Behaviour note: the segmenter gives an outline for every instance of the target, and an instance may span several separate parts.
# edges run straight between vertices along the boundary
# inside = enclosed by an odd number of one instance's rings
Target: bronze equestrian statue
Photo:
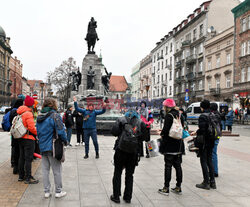
[[[88,54],[95,54],[94,49],[96,41],[96,40],[98,41],[99,40],[96,30],[97,26],[97,22],[95,21],[94,17],[91,17],[91,19],[88,25],[88,30],[85,40],[87,41],[88,47]]]

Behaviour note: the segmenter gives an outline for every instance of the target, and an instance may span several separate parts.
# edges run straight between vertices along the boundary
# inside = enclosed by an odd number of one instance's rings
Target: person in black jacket
[[[214,140],[209,137],[208,136],[209,119],[207,115],[205,115],[210,113],[210,102],[207,100],[203,100],[200,105],[202,113],[199,118],[198,123],[198,130],[195,132],[191,133],[191,135],[195,135],[196,134],[203,137],[204,142],[202,145],[198,146],[199,150],[200,161],[203,175],[203,182],[200,184],[196,184],[196,187],[208,190],[211,188],[216,189],[216,185],[214,175],[214,169],[212,161],[212,152],[214,145]]]
[[[12,135],[11,138],[11,163],[13,167],[13,174],[18,174],[18,169],[19,151],[19,143],[18,139],[14,139]],[[10,123],[12,126],[12,122],[15,116],[17,116],[17,112],[16,112],[19,107],[23,105],[23,100],[19,98],[18,98],[14,103],[11,110],[9,118]]]
[[[76,146],[79,146],[80,144],[84,145],[84,137],[83,122],[83,114],[78,112],[75,110],[73,113],[73,117],[75,117],[76,121],[75,119],[76,123],[76,127],[77,141]],[[83,106],[79,104],[78,108],[79,106],[79,108],[83,108]]]
[[[67,138],[69,145],[69,146],[73,146],[70,144],[72,132],[72,129],[74,125],[73,114],[72,115],[73,106],[71,105],[69,105],[66,112],[66,117],[65,124],[67,131]]]
[[[175,119],[180,117],[179,111],[176,109],[176,105],[174,100],[172,99],[166,99],[163,103],[164,109],[166,113],[164,124],[161,134],[162,140],[160,147],[160,151],[163,155],[164,153],[165,169],[165,181],[164,186],[163,188],[158,190],[158,192],[162,194],[167,195],[169,194],[169,184],[171,180],[171,176],[172,166],[175,168],[176,172],[176,178],[177,182],[175,188],[171,188],[171,191],[177,194],[181,194],[182,190],[181,191],[182,176],[183,178],[181,165],[182,161],[182,154],[184,154],[184,143],[182,139],[178,140],[173,138],[169,136],[169,132],[173,123],[173,119],[176,118]],[[185,120],[181,119],[182,125],[183,126],[184,121]]]
[[[226,130],[226,124],[225,126],[226,118],[226,114],[225,109],[222,109],[222,111],[220,115],[221,115],[221,120],[222,130]]]
[[[126,172],[125,177],[125,189],[123,199],[126,203],[130,203],[132,198],[133,184],[133,176],[135,169],[136,165],[138,165],[139,153],[139,142],[144,140],[144,136],[143,136],[146,132],[146,126],[144,122],[140,120],[140,117],[136,111],[129,111],[125,113],[125,117],[118,118],[118,119],[110,132],[115,136],[119,136],[118,137],[115,143],[114,165],[115,169],[114,168],[113,183],[113,193],[110,197],[111,200],[116,203],[120,203],[121,187],[121,175],[124,168]],[[139,135],[138,140],[137,152],[131,153],[126,152],[122,150],[119,144],[123,130],[124,130],[125,123],[128,123],[128,121],[134,126],[133,131]]]

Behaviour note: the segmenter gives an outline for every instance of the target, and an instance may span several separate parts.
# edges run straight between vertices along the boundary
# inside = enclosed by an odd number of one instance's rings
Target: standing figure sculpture
[[[80,84],[81,86],[82,73],[81,75],[80,71],[78,66],[78,72],[76,73],[77,87],[77,92],[79,89]]]
[[[87,41],[88,47],[88,54],[95,54],[94,49],[96,41],[96,40],[98,41],[99,39],[97,33],[96,34],[97,23],[92,16],[91,19],[88,25],[88,30],[85,40]]]
[[[95,71],[92,70],[92,66],[90,66],[90,68],[87,73],[87,89],[94,89],[94,83]]]
[[[109,85],[110,87],[109,82],[110,84],[110,78],[112,74],[112,72],[108,73],[107,69],[105,68],[104,67],[106,75],[103,75],[102,78],[102,83],[104,86],[104,90],[105,94],[107,94],[109,90]]]

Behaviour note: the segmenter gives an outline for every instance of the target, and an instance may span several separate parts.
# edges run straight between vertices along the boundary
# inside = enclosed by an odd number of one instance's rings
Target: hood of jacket
[[[18,108],[23,105],[23,100],[21,99],[17,99],[14,104],[13,107],[14,108]]]
[[[54,110],[50,110],[52,111],[41,113],[39,114],[37,118],[37,122],[40,123],[47,119],[51,114],[55,112]]]
[[[21,106],[17,109],[17,113],[20,115],[25,112],[27,111],[32,112],[32,109],[24,105],[22,106]]]

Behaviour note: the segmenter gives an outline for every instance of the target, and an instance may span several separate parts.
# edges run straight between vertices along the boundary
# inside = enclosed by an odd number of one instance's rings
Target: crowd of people
[[[62,190],[62,165],[63,159],[59,160],[54,156],[54,150],[53,139],[58,138],[63,142],[65,146],[71,146],[72,129],[75,121],[76,126],[77,140],[76,146],[85,145],[85,152],[84,159],[89,159],[89,139],[92,138],[96,154],[95,159],[100,158],[96,126],[96,116],[105,113],[106,109],[106,103],[102,103],[102,109],[96,110],[93,103],[89,102],[85,109],[82,105],[77,103],[76,97],[73,97],[75,112],[70,104],[62,117],[58,112],[57,103],[55,99],[51,98],[46,98],[43,103],[41,111],[37,111],[37,103],[31,96],[20,96],[12,105],[9,118],[10,124],[16,116],[21,116],[24,127],[28,130],[23,136],[18,138],[11,136],[11,150],[13,173],[19,175],[18,181],[28,184],[35,184],[40,182],[32,176],[31,167],[35,151],[41,154],[42,162],[43,185],[46,199],[51,196],[51,186],[49,176],[51,167],[54,175],[55,189],[55,197],[58,198],[65,196],[66,192]],[[145,141],[146,158],[150,158],[147,143],[151,140],[150,135],[151,126],[154,120],[153,116],[145,101],[141,101],[139,108],[127,110],[122,118],[118,118],[111,131],[112,134],[117,137],[114,147],[114,172],[112,181],[113,185],[113,193],[109,198],[116,203],[120,203],[121,189],[121,178],[122,172],[125,168],[125,190],[123,196],[123,200],[127,203],[131,203],[133,188],[133,175],[141,157],[144,157],[144,143]],[[198,130],[190,135],[196,136],[194,143],[198,149],[196,152],[200,160],[203,177],[203,181],[195,186],[198,188],[207,189],[216,189],[215,177],[219,176],[218,168],[217,149],[221,135],[222,130],[224,130],[226,124],[231,131],[234,111],[230,108],[228,113],[225,112],[219,113],[217,104],[204,100],[200,105],[202,112],[198,121]],[[167,99],[162,103],[163,107],[162,115],[164,119],[164,124],[160,135],[161,137],[159,152],[164,155],[165,168],[164,173],[164,185],[158,192],[165,195],[169,194],[170,190],[174,193],[181,194],[182,190],[181,186],[183,180],[182,157],[185,153],[185,148],[183,138],[183,131],[177,139],[172,137],[172,131],[176,130],[178,123],[184,131],[188,131],[187,117],[184,110],[177,107],[173,99]],[[170,189],[171,173],[173,166],[176,172],[176,185]]]

